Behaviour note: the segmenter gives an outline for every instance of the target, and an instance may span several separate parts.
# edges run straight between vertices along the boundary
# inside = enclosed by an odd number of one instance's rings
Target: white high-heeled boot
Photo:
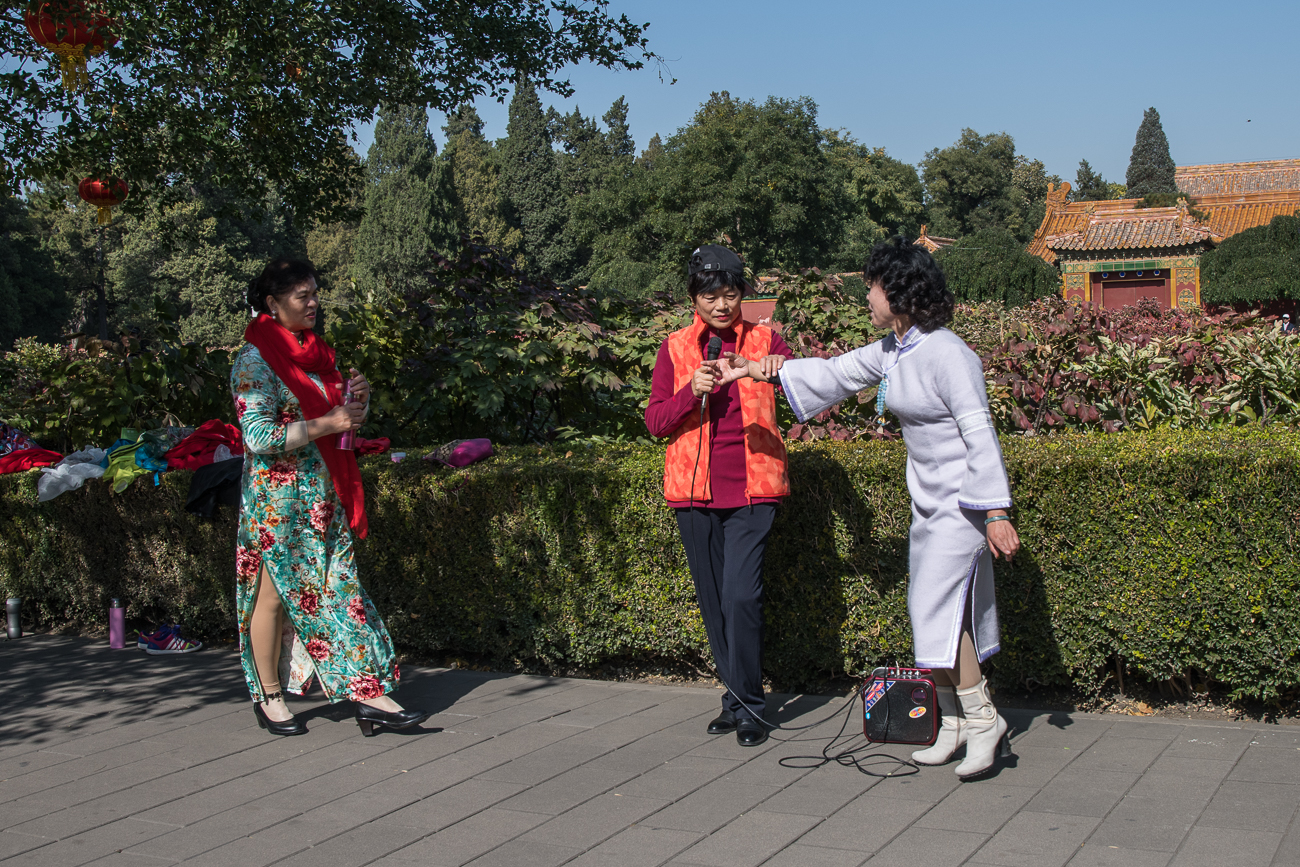
[[[941,716],[939,732],[933,746],[913,752],[911,757],[914,762],[926,765],[941,765],[947,763],[958,749],[966,743],[967,737],[964,721],[960,715],[955,688],[951,686],[935,686],[938,707]]]
[[[988,694],[987,681],[982,678],[978,684],[967,689],[958,689],[956,693],[965,715],[966,757],[955,769],[956,774],[964,780],[975,778],[992,769],[996,752],[1005,757],[1010,755],[1009,741],[1006,736],[1008,726],[1005,720],[999,715]]]

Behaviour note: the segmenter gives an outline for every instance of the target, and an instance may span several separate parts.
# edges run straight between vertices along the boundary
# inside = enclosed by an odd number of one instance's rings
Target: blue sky
[[[588,65],[566,71],[577,91],[574,99],[542,98],[565,112],[577,104],[586,116],[601,116],[619,95],[628,98],[631,128],[639,150],[657,132],[666,137],[687,123],[710,92],[724,90],[745,99],[813,97],[823,128],[838,128],[909,163],[918,163],[927,150],[952,144],[965,126],[982,133],[1008,131],[1016,140],[1018,153],[1043,160],[1049,170],[1072,182],[1081,157],[1110,180],[1122,182],[1136,131],[1147,106],[1157,107],[1178,165],[1300,157],[1300,2],[1097,2],[1082,4],[1003,2],[888,3],[751,0],[612,0],[611,10],[650,24],[650,47],[667,61],[662,83],[656,68],[617,73]],[[483,100],[479,105],[490,139],[505,135],[506,106]],[[440,142],[442,115],[433,115],[430,122]],[[364,154],[371,133],[364,129],[358,146]]]

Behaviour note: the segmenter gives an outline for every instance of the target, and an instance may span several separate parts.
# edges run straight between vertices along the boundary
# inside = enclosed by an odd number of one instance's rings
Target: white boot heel
[[[959,689],[956,693],[965,715],[966,743],[966,758],[956,767],[955,772],[963,781],[979,777],[993,768],[995,755],[1010,756],[1010,747],[1007,735],[1008,726],[1004,718],[999,715],[988,694],[987,680],[981,679],[977,685],[968,689]]]
[[[935,687],[937,703],[941,717],[940,730],[934,744],[926,749],[914,751],[911,756],[911,760],[919,764],[934,766],[942,765],[950,761],[955,752],[967,742],[967,735],[964,721],[960,716],[955,688],[950,686]]]

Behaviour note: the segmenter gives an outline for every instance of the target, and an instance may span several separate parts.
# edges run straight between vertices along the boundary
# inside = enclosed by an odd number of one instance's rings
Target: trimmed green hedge
[[[1013,565],[996,568],[1004,650],[991,661],[993,678],[1004,683],[1099,687],[1120,657],[1129,670],[1159,680],[1195,671],[1230,686],[1237,696],[1272,699],[1300,682],[1300,434],[1273,429],[1009,438],[1004,441],[1025,549]],[[375,458],[362,462],[373,535],[358,548],[360,572],[402,650],[420,655],[475,654],[505,666],[520,663],[583,667],[616,661],[704,663],[708,651],[673,517],[660,495],[663,449],[611,447],[571,453],[519,447],[467,470],[446,470],[413,459],[396,466]],[[905,452],[899,443],[817,444],[792,446],[794,493],[778,514],[767,560],[767,671],[777,684],[790,687],[912,656],[905,600],[909,504],[904,481]],[[0,590],[26,597],[26,606],[46,627],[102,625],[109,596],[122,595],[137,620],[176,620],[200,635],[233,637],[233,516],[228,509],[213,523],[182,512],[189,475],[168,474],[156,490],[146,477],[119,497],[97,482],[45,504],[35,503],[35,473],[0,478]]]

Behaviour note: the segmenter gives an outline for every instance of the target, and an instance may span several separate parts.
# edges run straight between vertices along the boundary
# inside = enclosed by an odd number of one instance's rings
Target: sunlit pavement
[[[92,864],[331,865],[585,865],[615,867],[646,865],[1012,865],[1300,865],[1300,727],[1192,722],[1009,710],[1015,755],[984,782],[961,784],[950,765],[911,773],[888,756],[907,757],[909,747],[858,752],[871,777],[850,766],[788,767],[791,757],[820,753],[845,716],[809,732],[779,732],[762,747],[747,749],[704,729],[719,707],[716,690],[406,667],[400,702],[438,711],[419,731],[361,737],[347,703],[332,706],[317,698],[290,703],[311,731],[297,738],[275,738],[257,728],[235,654],[225,649],[159,658],[82,639],[33,636],[0,644],[3,693],[0,745],[0,863],[59,867]],[[774,696],[771,717],[787,726],[805,725],[831,714],[843,699]]]

